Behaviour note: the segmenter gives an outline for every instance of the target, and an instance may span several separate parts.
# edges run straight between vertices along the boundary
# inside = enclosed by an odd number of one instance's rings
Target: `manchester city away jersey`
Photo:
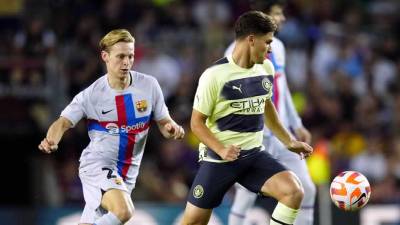
[[[272,64],[268,59],[262,64],[256,64],[251,68],[243,68],[235,64],[231,55],[217,61],[214,65],[210,67],[201,75],[195,97],[193,108],[198,111],[207,116],[206,125],[220,142],[226,146],[232,144],[240,146],[242,150],[249,150],[262,145],[264,121],[264,114],[265,102],[270,100],[272,93],[274,68]],[[199,147],[200,153],[200,158],[204,158],[206,147],[202,142]]]

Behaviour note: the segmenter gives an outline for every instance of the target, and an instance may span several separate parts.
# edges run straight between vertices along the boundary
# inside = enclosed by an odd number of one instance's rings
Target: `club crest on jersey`
[[[140,112],[145,112],[147,110],[148,104],[147,106],[147,101],[145,100],[138,100],[140,101],[136,101],[135,105],[137,110]]]
[[[268,92],[266,93],[270,93],[272,89],[272,85],[271,81],[267,78],[265,78],[262,80],[262,84],[263,88]]]
[[[203,189],[202,185],[198,185],[194,188],[193,192],[193,196],[196,198],[200,198],[202,197],[204,193],[204,189]]]
[[[114,179],[114,182],[118,185],[122,185],[122,178],[121,178],[118,177]]]

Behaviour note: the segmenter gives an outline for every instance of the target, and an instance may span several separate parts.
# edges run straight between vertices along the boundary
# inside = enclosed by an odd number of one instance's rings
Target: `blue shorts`
[[[259,193],[266,180],[278,173],[287,169],[269,154],[265,151],[261,151],[259,147],[251,150],[242,150],[237,160],[229,162],[219,163],[204,161],[200,161],[200,167],[194,180],[188,198],[188,202],[198,207],[206,209],[211,209],[217,207],[221,202],[225,194],[232,185],[237,182],[249,190],[255,193]],[[216,153],[208,149],[207,154],[213,158],[217,159],[221,159]]]

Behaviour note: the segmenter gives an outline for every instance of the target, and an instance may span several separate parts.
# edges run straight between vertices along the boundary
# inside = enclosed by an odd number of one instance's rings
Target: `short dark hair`
[[[277,26],[271,17],[260,11],[248,11],[240,16],[237,20],[235,24],[235,37],[236,39],[240,39],[247,36],[252,34],[255,35],[262,35],[266,34],[270,32],[275,32],[277,28]]]
[[[249,0],[250,9],[253,10],[257,10],[261,11],[265,13],[269,13],[271,9],[272,6],[277,5],[283,7],[285,7],[287,3],[287,1],[285,0]]]

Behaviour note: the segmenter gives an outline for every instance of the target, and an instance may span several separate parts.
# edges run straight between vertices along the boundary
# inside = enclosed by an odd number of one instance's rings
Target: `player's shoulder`
[[[105,86],[106,88],[107,80],[106,75],[104,75],[100,77],[95,81],[87,87],[80,92],[86,95],[91,95],[93,92],[104,91]]]
[[[268,74],[266,75],[270,75],[274,76],[275,72],[274,66],[270,59],[265,59],[263,62],[262,66],[265,71]]]
[[[215,61],[215,63],[214,61],[212,65],[209,65],[211,66],[207,68],[209,69],[216,68],[220,68],[222,66],[229,64],[229,61],[227,57],[222,57],[224,58],[221,58]]]
[[[100,77],[89,86],[88,88],[95,89],[100,89],[104,88],[107,84],[107,75],[104,75]]]
[[[229,61],[227,57],[222,57],[224,58],[219,59],[211,64],[204,72],[202,76],[214,76],[220,72],[220,71],[225,69],[229,64]]]
[[[141,81],[152,81],[157,80],[154,77],[148,74],[142,73],[137,71],[131,70],[130,72],[134,80]]]
[[[138,86],[144,87],[150,85],[155,85],[159,83],[155,77],[148,74],[147,74],[132,70],[130,72],[132,76],[133,81],[140,85]]]
[[[83,103],[86,102],[91,102],[96,101],[97,96],[105,91],[105,86],[107,81],[106,76],[107,75],[103,75],[95,81],[85,88],[75,95],[74,98],[75,100]]]

